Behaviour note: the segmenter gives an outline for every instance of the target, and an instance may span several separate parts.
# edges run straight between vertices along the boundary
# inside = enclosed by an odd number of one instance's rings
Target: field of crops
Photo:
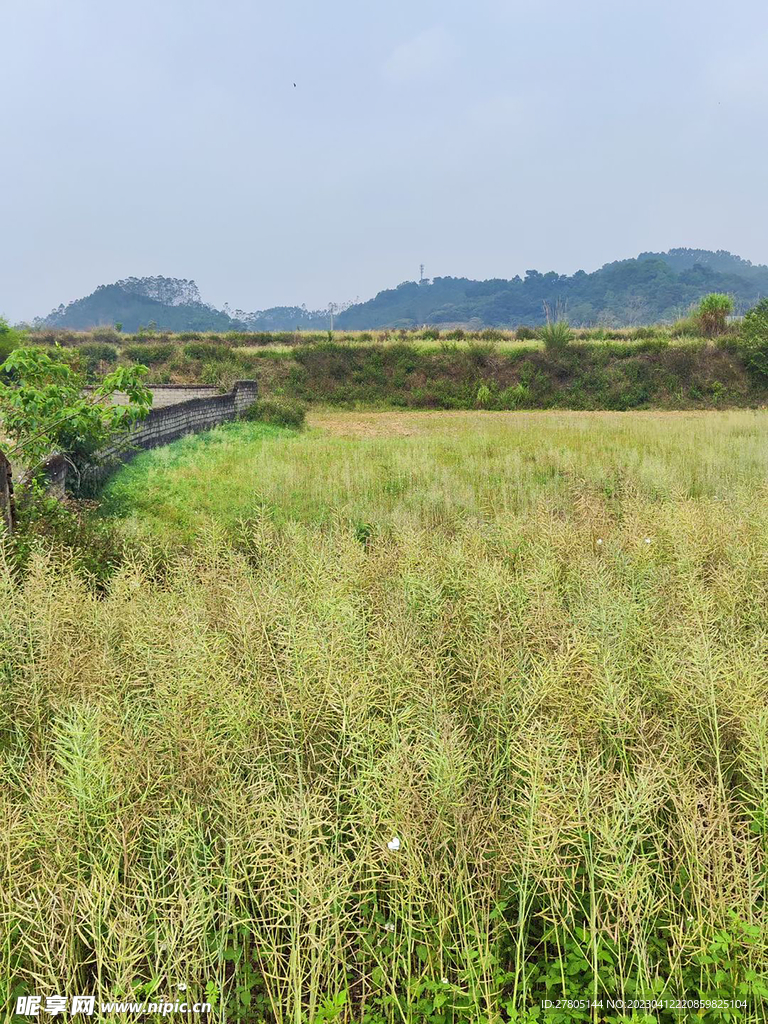
[[[450,412],[314,413],[303,433],[255,423],[231,425],[138,457],[108,485],[103,509],[127,547],[107,582],[94,587],[73,563],[33,554],[20,592],[5,569],[0,617],[5,697],[2,707],[3,954],[11,991],[88,991],[107,996],[185,991],[213,1002],[215,1020],[302,1024],[333,1020],[365,1024],[689,1020],[696,1011],[609,1009],[608,999],[717,1000],[704,1020],[764,1022],[768,944],[765,913],[768,799],[768,412],[695,413]]]

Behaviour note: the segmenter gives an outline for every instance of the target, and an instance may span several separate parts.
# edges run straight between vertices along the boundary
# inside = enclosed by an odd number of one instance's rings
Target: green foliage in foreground
[[[0,410],[4,434],[13,441],[8,454],[33,470],[52,452],[62,452],[81,462],[95,456],[98,451],[148,413],[153,397],[142,381],[147,369],[141,366],[119,367],[107,374],[90,393],[84,391],[85,380],[62,350],[49,352],[37,347],[15,348],[0,366]],[[124,392],[128,401],[123,405],[112,405],[108,399],[117,391]]]
[[[111,522],[98,515],[95,502],[75,501],[68,498],[62,501],[50,495],[38,481],[32,480],[16,492],[16,520],[13,537],[8,539],[6,550],[9,565],[14,573],[26,573],[34,559],[42,552],[51,557],[62,560],[81,576],[87,579],[95,591],[106,588],[110,579],[123,560],[122,543]]]
[[[76,567],[33,554],[18,583],[1,569],[3,937],[10,991],[173,992],[182,981],[190,998],[212,998],[217,1021],[465,1024],[544,1021],[680,1022],[692,1014],[609,1011],[607,996],[738,999],[748,1009],[710,1009],[705,1021],[765,1021],[766,934],[768,605],[767,415],[763,413],[640,416],[470,413],[324,417],[337,434],[240,423],[139,457],[111,481],[107,497],[130,548],[97,595]],[[577,1001],[570,1008],[539,1011],[541,999]]]

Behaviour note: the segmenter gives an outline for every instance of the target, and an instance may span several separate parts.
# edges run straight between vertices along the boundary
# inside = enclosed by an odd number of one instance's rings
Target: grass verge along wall
[[[187,434],[204,431],[221,423],[233,420],[242,414],[258,398],[258,384],[252,380],[240,380],[235,383],[231,391],[159,406],[151,409],[148,415],[127,435],[100,453],[104,461],[89,474],[94,483],[103,479],[113,469],[115,461],[128,462],[137,451],[154,448],[166,444]],[[45,481],[51,494],[61,496],[65,493],[68,476],[73,467],[63,454],[55,454],[47,462],[44,468]]]

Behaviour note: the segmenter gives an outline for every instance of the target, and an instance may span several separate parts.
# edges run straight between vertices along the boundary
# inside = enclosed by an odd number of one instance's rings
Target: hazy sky
[[[422,261],[428,276],[510,277],[527,269],[592,270],[607,261],[679,245],[728,249],[756,262],[768,262],[768,4],[763,0],[439,0],[325,0],[0,0],[0,311],[14,320],[33,317],[123,276],[162,275],[195,278],[206,301],[252,310],[278,304],[322,305],[361,297],[417,276]]]

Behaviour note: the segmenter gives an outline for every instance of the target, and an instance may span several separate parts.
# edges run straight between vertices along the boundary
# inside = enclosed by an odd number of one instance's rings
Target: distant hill
[[[228,314],[202,302],[195,281],[161,277],[143,278],[129,278],[107,285],[100,286],[88,296],[60,306],[36,324],[77,329],[88,329],[95,326],[121,324],[124,331],[132,333],[151,323],[162,329],[174,331],[197,330],[227,331],[233,328],[233,321]]]
[[[202,301],[197,285],[191,280],[161,277],[130,278],[107,285],[101,285],[90,295],[54,309],[48,316],[34,321],[37,326],[50,326],[84,330],[98,326],[120,324],[125,332],[132,333],[151,325],[166,331],[209,331],[224,332],[232,330],[271,331],[294,330],[298,327],[306,329],[326,329],[329,315],[324,311],[315,313],[303,307],[278,307],[252,313],[219,309]]]
[[[744,259],[725,250],[712,251],[708,250],[684,248],[676,248],[662,253],[648,252],[639,254],[638,260],[653,259],[662,259],[676,271],[688,270],[697,265],[705,266],[712,270],[724,273],[734,273],[744,277],[755,277],[765,273],[767,267],[760,265],[754,265],[749,261]]]
[[[404,282],[396,288],[380,292],[374,299],[352,306],[337,318],[338,328],[354,329],[448,323],[476,323],[491,326],[535,325],[544,322],[544,303],[563,309],[573,325],[634,325],[676,319],[707,292],[727,292],[734,297],[737,312],[745,311],[768,292],[768,267],[754,265],[729,253],[675,248],[668,253],[643,253],[639,257],[607,264],[591,274],[580,270],[571,276],[528,270],[523,278],[476,281],[464,278],[442,277],[426,283]]]
[[[448,324],[509,327],[544,322],[544,302],[554,309],[562,309],[574,325],[636,325],[676,319],[708,292],[726,292],[733,296],[737,312],[743,312],[768,293],[768,266],[752,264],[728,252],[678,248],[665,253],[642,252],[637,258],[609,263],[591,274],[581,270],[570,276],[529,270],[523,278],[478,280],[442,276],[426,282],[409,281],[378,293],[373,299],[350,306],[335,318],[335,327],[351,330]],[[80,329],[120,322],[127,333],[152,324],[164,331],[250,331],[325,330],[328,326],[328,312],[307,310],[305,306],[275,307],[252,313],[218,309],[202,301],[194,280],[152,277],[130,278],[97,288],[91,295],[59,307],[37,324]]]
[[[235,311],[234,316],[241,328],[251,331],[292,331],[298,329],[315,331],[328,329],[330,324],[329,314],[328,310],[310,311],[304,306],[279,306],[252,313],[246,313],[240,310]]]

